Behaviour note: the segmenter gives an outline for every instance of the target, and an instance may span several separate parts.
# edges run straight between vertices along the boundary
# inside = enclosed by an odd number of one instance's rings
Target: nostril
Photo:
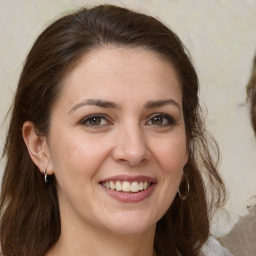
[[[119,159],[120,163],[126,164],[132,166],[136,166],[141,165],[147,162],[147,159],[145,158],[142,159],[137,157],[130,157],[126,159]]]
[[[129,132],[123,132],[121,138],[118,138],[118,141],[112,152],[114,160],[120,163],[127,164],[133,166],[141,165],[142,164],[146,162],[150,159],[150,155],[151,155],[146,142],[139,134],[137,131],[137,133],[133,131],[132,135],[130,136],[129,137]]]

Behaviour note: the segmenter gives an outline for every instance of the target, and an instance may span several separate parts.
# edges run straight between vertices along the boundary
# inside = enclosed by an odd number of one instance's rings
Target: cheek
[[[159,164],[160,164],[165,175],[175,175],[176,173],[180,173],[183,169],[184,165],[185,165],[187,160],[186,145],[186,140],[182,137],[180,138],[176,138],[168,140],[165,140],[155,151],[156,158],[158,159]]]
[[[89,181],[89,177],[93,177],[97,172],[108,153],[108,145],[103,143],[98,142],[92,138],[86,138],[82,136],[60,136],[52,141],[51,145],[53,145],[51,150],[52,154],[51,154],[54,171],[57,179],[58,183],[68,182],[68,179],[72,180],[76,179],[76,182],[82,182]]]
[[[183,169],[186,162],[187,157],[186,148],[186,141],[185,136],[173,136],[161,143],[161,147],[159,147],[155,150],[156,158],[161,168],[161,176],[162,174],[161,183],[161,193],[160,197],[163,201],[166,207],[163,207],[167,210],[174,198],[178,190],[183,173]]]

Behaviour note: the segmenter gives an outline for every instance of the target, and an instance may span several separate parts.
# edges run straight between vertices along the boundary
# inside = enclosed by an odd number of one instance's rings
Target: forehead
[[[79,94],[83,93],[89,96],[96,93],[98,96],[111,97],[118,93],[128,93],[129,89],[133,90],[134,96],[141,94],[140,96],[147,95],[151,97],[157,96],[163,98],[166,92],[170,92],[174,89],[181,94],[181,88],[177,73],[172,64],[165,58],[153,51],[140,48],[134,48],[110,46],[106,46],[92,50],[81,57],[81,58],[74,68],[64,77],[62,84],[62,93],[71,94]],[[124,98],[126,95],[122,95]]]
[[[75,65],[72,67],[71,72],[78,68],[78,66],[81,66],[81,63],[87,62],[89,66],[89,64],[98,64],[94,67],[99,67],[100,64],[104,64],[104,68],[111,68],[118,65],[118,66],[122,67],[122,65],[127,65],[127,61],[131,63],[135,58],[138,64],[146,60],[146,62],[154,59],[154,62],[148,62],[148,65],[151,65],[155,67],[160,64],[161,65],[164,63],[170,67],[175,69],[171,61],[164,55],[153,50],[146,49],[142,47],[130,47],[114,45],[107,45],[105,46],[98,47],[87,52],[79,58]]]

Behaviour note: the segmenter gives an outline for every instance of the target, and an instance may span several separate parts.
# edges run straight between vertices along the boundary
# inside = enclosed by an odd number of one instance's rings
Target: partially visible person
[[[256,134],[256,55],[255,55],[253,63],[252,71],[250,79],[248,84],[246,88],[247,90],[247,99],[250,105],[250,114],[251,122],[254,130],[255,136]]]
[[[239,220],[230,232],[224,236],[219,238],[220,243],[224,246],[229,249],[231,253],[235,256],[256,256],[256,205],[254,205],[249,208],[249,214],[239,219]],[[256,136],[256,56],[255,54],[251,76],[248,84],[246,88],[247,90],[247,99],[250,106],[250,117],[252,126],[254,130]]]

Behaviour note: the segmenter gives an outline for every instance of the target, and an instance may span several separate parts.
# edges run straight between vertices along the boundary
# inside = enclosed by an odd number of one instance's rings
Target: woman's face
[[[62,84],[63,88],[57,101],[52,109],[50,130],[47,139],[47,144],[49,155],[48,171],[56,175],[62,225],[70,223],[74,226],[99,230],[111,231],[121,234],[141,233],[154,228],[157,221],[161,218],[172,203],[176,195],[187,159],[185,128],[182,109],[182,100],[181,85],[171,64],[153,52],[140,48],[128,48],[104,47],[93,51],[86,55],[80,62],[65,78]]]

